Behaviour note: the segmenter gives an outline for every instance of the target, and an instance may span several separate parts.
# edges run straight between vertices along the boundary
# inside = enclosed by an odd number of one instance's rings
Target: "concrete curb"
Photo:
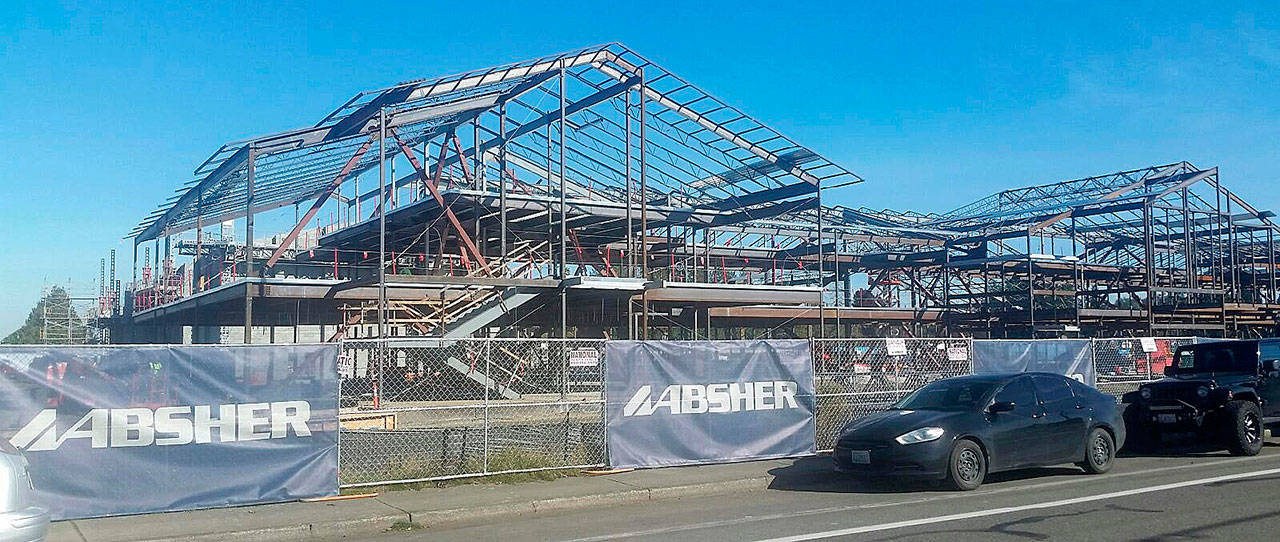
[[[135,542],[219,542],[228,541],[251,542],[268,542],[304,539],[319,533],[329,536],[363,537],[381,533],[398,521],[409,521],[411,516],[407,513],[355,519],[347,519],[322,522],[315,522],[248,529],[233,530],[157,538],[138,538]],[[50,532],[47,542],[60,542],[66,540],[87,540],[77,529],[55,529]],[[73,522],[59,522],[63,525],[69,525]],[[74,530],[74,535],[67,531]]]
[[[530,502],[513,502],[482,506],[414,513],[406,512],[356,519],[340,519],[249,529],[241,529],[164,538],[146,539],[141,542],[269,542],[307,538],[318,535],[357,538],[382,534],[396,522],[412,522],[428,528],[463,525],[522,516],[529,516],[652,501],[767,489],[776,478],[772,474],[747,478],[673,486],[647,488],[618,483],[619,490],[596,494],[554,498]],[[78,531],[73,535],[68,532],[76,529],[57,529],[67,536],[51,536],[49,541],[72,540],[85,540]]]
[[[471,524],[478,521],[525,515],[543,514],[668,499],[766,489],[775,478],[770,475],[743,479],[664,487],[625,489],[613,492],[590,495],[547,499],[533,502],[513,503],[411,514],[411,520],[426,527],[436,527]]]

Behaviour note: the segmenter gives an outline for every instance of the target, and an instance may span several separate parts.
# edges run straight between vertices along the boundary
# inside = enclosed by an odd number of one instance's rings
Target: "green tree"
[[[52,287],[46,295],[39,300],[22,326],[4,338],[3,344],[36,344],[41,342],[41,334],[45,304],[51,304],[55,306],[67,306],[70,302],[68,293],[62,287]]]

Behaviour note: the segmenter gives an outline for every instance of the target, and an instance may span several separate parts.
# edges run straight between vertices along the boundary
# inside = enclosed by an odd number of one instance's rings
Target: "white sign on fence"
[[[342,378],[354,378],[356,375],[356,363],[350,354],[340,354],[337,359],[337,365],[339,376]]]
[[[947,357],[949,361],[968,361],[968,349],[964,346],[947,347]]]
[[[600,357],[600,352],[593,348],[580,348],[569,351],[569,367],[595,367],[599,365]]]
[[[1153,338],[1139,338],[1141,346],[1143,352],[1148,353],[1154,353],[1158,351],[1156,340]]]
[[[908,354],[905,339],[901,338],[886,338],[886,344],[887,354],[890,356],[904,356]]]

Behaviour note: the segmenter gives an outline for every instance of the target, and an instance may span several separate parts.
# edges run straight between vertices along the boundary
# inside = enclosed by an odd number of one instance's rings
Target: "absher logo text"
[[[661,391],[656,401],[652,399],[652,385],[642,385],[624,406],[623,416],[649,416],[661,409],[667,409],[673,414],[727,413],[745,411],[799,408],[795,399],[798,385],[793,381],[762,381],[758,382],[722,383],[704,385],[694,384],[677,384],[668,386]]]
[[[310,404],[305,401],[282,401],[284,402],[162,407],[156,409],[140,408],[91,409],[63,432],[57,427],[58,415],[55,409],[44,409],[9,440],[15,447],[30,452],[56,450],[70,439],[88,439],[92,448],[113,448],[214,443],[213,429],[217,430],[217,442],[231,442],[287,438],[291,430],[297,437],[311,437],[307,424],[310,419]]]

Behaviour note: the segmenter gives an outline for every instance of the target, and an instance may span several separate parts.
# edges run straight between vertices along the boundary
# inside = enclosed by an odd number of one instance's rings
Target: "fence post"
[[[894,400],[896,401],[901,398],[901,372],[902,360],[894,360]],[[884,348],[887,357],[887,337],[879,339],[882,348]]]
[[[809,336],[811,360],[811,370],[814,376],[813,403],[813,412],[815,424],[815,445],[817,441],[817,421],[819,414],[820,403],[817,388],[820,356],[823,354],[819,352],[819,344],[811,337]]]
[[[386,346],[385,337],[379,337],[376,347],[377,369],[376,378],[373,379],[373,405],[376,410],[382,407],[380,401],[382,390],[384,366],[384,360],[386,353]]]
[[[1097,365],[1096,344],[1096,338],[1091,337],[1089,340],[1089,349],[1091,366],[1094,372],[1094,376],[1095,380],[1094,385],[1097,386],[1097,378],[1099,374],[1099,369]]]
[[[1147,360],[1147,380],[1154,380],[1155,374],[1153,367],[1153,363],[1152,352],[1144,352]],[[1160,343],[1156,342],[1156,349],[1158,353]],[[1153,338],[1153,341],[1158,341],[1158,339]],[[1167,340],[1165,344],[1168,344]]]
[[[814,373],[816,375],[818,371],[820,357],[821,353],[819,351],[818,343],[811,337],[807,339],[810,343],[811,359],[811,369]]]
[[[967,361],[968,369],[968,374],[974,374],[974,338],[969,336],[966,340],[968,351]]]
[[[488,381],[485,386],[483,410],[483,433],[482,458],[483,462],[482,471],[487,474],[489,471],[489,454],[490,440],[489,436],[490,426],[490,393],[491,389],[496,382],[493,375],[491,367],[491,356],[492,338],[485,340],[485,376]]]
[[[600,380],[601,398],[601,411],[602,431],[603,435],[602,442],[603,448],[601,456],[603,463],[607,468],[610,464],[609,459],[609,447],[608,418],[609,399],[607,375],[609,359],[607,357],[607,340],[600,343],[603,350],[601,354]]]

